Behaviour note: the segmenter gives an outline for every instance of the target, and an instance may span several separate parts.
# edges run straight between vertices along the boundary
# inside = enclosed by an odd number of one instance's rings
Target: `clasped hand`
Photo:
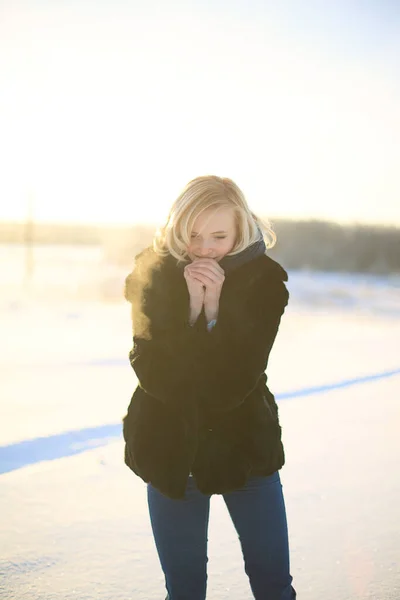
[[[225,278],[224,271],[217,261],[211,258],[200,258],[193,261],[184,268],[184,273],[190,296],[202,301],[203,304],[209,299],[218,300],[220,295],[221,289]]]

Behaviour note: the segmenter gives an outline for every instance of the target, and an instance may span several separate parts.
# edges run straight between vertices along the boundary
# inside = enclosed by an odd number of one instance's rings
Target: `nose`
[[[198,255],[201,256],[208,256],[211,252],[212,254],[212,248],[208,245],[203,243],[198,249]]]
[[[208,256],[210,254],[211,250],[212,249],[205,247],[207,246],[203,246],[203,247],[199,249],[199,256]]]

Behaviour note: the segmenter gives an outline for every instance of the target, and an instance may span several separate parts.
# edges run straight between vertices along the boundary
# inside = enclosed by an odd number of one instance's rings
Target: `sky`
[[[253,210],[268,218],[310,218],[400,225],[400,7],[398,1],[370,0],[301,1],[237,0],[145,2],[134,0],[0,0],[0,220],[25,220],[30,207],[36,220],[122,224],[163,221],[171,204],[189,179],[209,173],[233,178],[243,190]]]

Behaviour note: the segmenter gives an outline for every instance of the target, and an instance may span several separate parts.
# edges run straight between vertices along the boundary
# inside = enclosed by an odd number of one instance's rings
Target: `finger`
[[[185,268],[190,271],[191,269],[196,268],[206,269],[211,271],[215,273],[216,275],[224,277],[225,273],[221,266],[213,259],[201,258],[203,259],[197,259],[188,264]]]
[[[197,277],[200,277],[205,280],[209,283],[217,285],[221,285],[223,281],[220,277],[215,276],[215,274],[198,270],[197,272],[197,270],[192,273]]]
[[[218,281],[222,280],[224,278],[224,274],[219,271],[216,269],[212,268],[212,266],[208,265],[193,264],[191,267],[190,271],[197,272],[201,272],[204,274],[209,276],[214,279]]]
[[[202,282],[203,284],[207,286],[214,285],[215,283],[212,279],[202,273],[197,273],[192,277],[195,279]]]
[[[214,269],[222,274],[224,274],[224,270],[220,265],[215,259],[208,258],[204,258],[196,259],[192,261],[191,265],[205,265],[210,267]]]
[[[192,281],[201,282],[204,286],[205,284],[204,277],[203,277],[199,274],[187,272],[184,276],[187,282],[188,281]]]
[[[222,289],[222,284],[220,283],[216,283],[206,279],[207,278],[201,278],[201,282],[207,291],[208,290],[218,290]]]
[[[225,273],[225,272],[219,263],[213,258],[196,258],[195,260],[191,262],[189,266],[194,265],[205,266],[209,267],[214,270],[221,274]]]

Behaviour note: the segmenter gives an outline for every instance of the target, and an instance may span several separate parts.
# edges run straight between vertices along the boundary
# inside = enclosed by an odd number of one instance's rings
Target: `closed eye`
[[[218,240],[225,239],[226,239],[227,236],[214,236],[214,239]],[[200,236],[196,234],[191,234],[191,239],[200,239]]]

